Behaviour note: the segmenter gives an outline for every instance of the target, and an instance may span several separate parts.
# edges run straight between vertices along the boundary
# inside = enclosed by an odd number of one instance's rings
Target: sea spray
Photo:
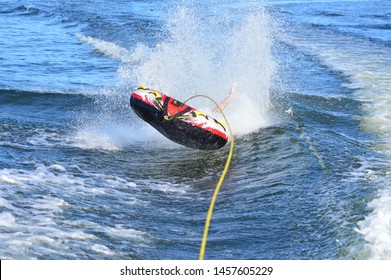
[[[269,17],[265,10],[256,11],[243,16],[241,21],[233,21],[228,18],[216,20],[214,17],[206,18],[198,14],[193,10],[180,6],[172,12],[165,26],[165,38],[149,52],[147,56],[136,66],[123,65],[119,71],[120,75],[125,79],[154,88],[183,101],[195,94],[205,94],[219,101],[226,97],[233,82],[238,83],[236,99],[227,107],[226,112],[236,134],[248,133],[269,124],[268,112],[270,103],[269,94],[275,67],[271,52],[272,40],[269,34]],[[193,105],[205,111],[214,106],[206,100],[195,100]]]
[[[127,106],[126,97],[135,85],[146,85],[183,101],[195,94],[205,94],[219,102],[227,96],[233,82],[238,84],[236,97],[225,111],[236,135],[248,133],[270,124],[271,120],[268,116],[270,102],[269,93],[272,82],[275,66],[271,52],[272,42],[270,34],[271,25],[269,15],[264,9],[248,12],[241,18],[206,16],[194,8],[180,6],[173,9],[166,21],[161,35],[162,39],[155,47],[149,47],[139,42],[131,51],[110,42],[76,33],[75,38],[93,47],[95,51],[121,62],[118,72],[118,85],[121,90],[109,90],[110,94],[103,93],[101,98],[96,97],[96,116],[92,120],[89,115],[82,117],[81,125],[75,134],[76,146],[104,149],[116,150],[140,140],[151,141],[155,138],[161,140],[158,134],[139,129],[141,123],[127,113],[123,114],[123,105],[119,104],[119,100]],[[208,100],[194,99],[191,105],[210,113],[214,105]],[[132,137],[132,132],[136,133],[138,137]],[[138,136],[143,131],[143,137]]]

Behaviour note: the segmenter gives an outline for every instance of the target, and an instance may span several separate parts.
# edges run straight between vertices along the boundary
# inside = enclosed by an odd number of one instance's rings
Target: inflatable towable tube
[[[221,148],[228,142],[228,137],[225,126],[219,121],[210,116],[157,91],[148,88],[140,85],[131,95],[130,104],[138,116],[148,123],[169,139],[179,144],[192,148],[204,150],[212,150]]]

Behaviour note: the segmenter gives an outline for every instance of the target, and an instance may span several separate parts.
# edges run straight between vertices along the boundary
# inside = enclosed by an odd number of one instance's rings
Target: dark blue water
[[[391,96],[390,1],[64,1],[19,1],[7,0],[0,6],[0,259],[197,259],[210,200],[226,160],[229,147],[209,152],[189,149],[170,142],[138,118],[129,107],[129,96],[133,88],[140,84],[148,85],[181,100],[202,92],[219,101],[226,96],[233,81],[238,83],[237,98],[225,110],[235,134],[235,149],[232,164],[218,197],[213,216],[205,256],[209,259],[390,259],[391,229],[391,174],[389,169],[391,154]],[[195,100],[193,105],[209,112],[214,105],[204,100]]]

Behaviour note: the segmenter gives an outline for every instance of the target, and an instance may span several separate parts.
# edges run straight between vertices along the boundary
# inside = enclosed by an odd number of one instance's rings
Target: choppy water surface
[[[391,119],[389,114],[391,77],[390,22],[391,8],[387,1],[68,1],[19,1],[7,0],[0,9],[0,259],[197,259],[207,210],[229,148],[209,152],[192,150],[170,142],[139,119],[128,106],[130,91],[140,83],[162,91],[180,100],[202,92],[218,100],[225,97],[233,80],[238,83],[238,97],[225,111],[237,137],[233,161],[217,201],[209,234],[206,259],[391,259],[390,196]],[[205,100],[194,100],[192,105],[207,111],[214,107]]]

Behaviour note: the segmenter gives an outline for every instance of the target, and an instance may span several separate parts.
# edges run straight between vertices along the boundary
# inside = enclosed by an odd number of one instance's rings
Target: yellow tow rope
[[[231,162],[232,157],[234,148],[234,137],[229,123],[223,111],[220,107],[217,102],[210,97],[205,95],[194,95],[188,99],[182,104],[185,104],[194,98],[201,97],[206,98],[213,102],[219,110],[222,115],[223,116],[229,130],[231,138],[230,145],[229,153],[226,161],[225,166],[218,182],[215,188],[215,190],[211,200],[205,223],[204,231],[200,249],[199,256],[198,260],[203,260],[205,253],[208,234],[209,229],[214,207],[219,191],[224,180]]]

